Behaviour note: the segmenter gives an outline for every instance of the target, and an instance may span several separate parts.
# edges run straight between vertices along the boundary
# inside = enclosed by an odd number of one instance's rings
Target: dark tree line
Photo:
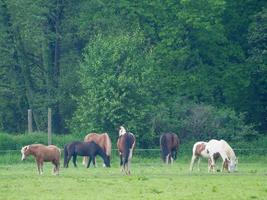
[[[145,147],[152,145],[162,131],[172,130],[185,139],[196,138],[225,137],[231,139],[250,139],[259,134],[265,135],[267,131],[267,75],[266,54],[267,10],[265,1],[236,0],[164,1],[127,1],[101,0],[97,1],[37,0],[0,0],[0,130],[7,132],[24,132],[27,128],[27,108],[33,109],[34,130],[45,131],[47,120],[47,108],[51,107],[53,111],[53,131],[57,134],[75,132],[108,131],[115,137],[118,126],[122,124],[137,134],[141,145]]]

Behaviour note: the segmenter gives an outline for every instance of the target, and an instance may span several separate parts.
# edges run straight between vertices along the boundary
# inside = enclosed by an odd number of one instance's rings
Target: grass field
[[[101,162],[98,162],[100,167],[86,169],[81,164],[81,160],[79,160],[79,168],[74,168],[71,162],[68,169],[61,168],[60,176],[52,176],[52,164],[46,163],[44,169],[44,175],[38,176],[35,164],[31,158],[25,162],[21,162],[18,156],[18,163],[9,164],[0,164],[0,199],[7,200],[40,199],[70,199],[74,200],[79,199],[113,199],[179,199],[208,200],[206,199],[226,200],[259,199],[267,199],[267,170],[266,157],[259,158],[253,161],[241,159],[238,167],[239,171],[231,174],[227,173],[219,173],[211,174],[207,173],[206,160],[201,163],[201,172],[194,172],[190,174],[188,170],[189,159],[177,160],[175,164],[171,166],[163,165],[159,159],[138,159],[136,156],[133,160],[131,176],[126,176],[121,174],[119,168],[117,159],[113,159],[111,168],[100,168]]]

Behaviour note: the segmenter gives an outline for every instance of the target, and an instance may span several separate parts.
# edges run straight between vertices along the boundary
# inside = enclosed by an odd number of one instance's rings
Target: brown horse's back
[[[31,146],[31,151],[32,151],[34,156],[38,158],[43,160],[44,161],[59,161],[60,159],[60,150],[57,146],[51,145],[47,146],[40,144],[34,144],[32,145]]]
[[[99,134],[95,133],[91,133],[87,135],[86,135],[84,139],[84,142],[89,142],[93,141],[101,147],[105,153],[109,156],[111,155],[111,141],[107,133]]]

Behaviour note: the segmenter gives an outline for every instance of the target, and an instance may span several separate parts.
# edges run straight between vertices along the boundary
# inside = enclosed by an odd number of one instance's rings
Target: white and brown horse
[[[197,142],[193,145],[192,153],[192,156],[190,166],[190,170],[192,173],[194,165],[194,164],[197,158],[198,162],[198,165],[197,163],[198,169],[198,171],[200,171],[200,167],[199,167],[201,159],[202,158],[208,159],[208,171],[212,170],[211,169],[211,161],[210,156],[206,148],[207,142],[201,141]],[[215,162],[219,157],[220,155],[217,153],[213,155]]]
[[[52,162],[52,163],[54,166],[53,173],[57,175],[59,174],[60,162],[61,153],[59,148],[53,145],[46,146],[42,144],[34,144],[25,146],[21,149],[22,159],[23,160],[25,160],[29,155],[33,155],[35,158],[37,165],[38,173],[41,175],[43,172],[43,163],[46,162]]]
[[[211,159],[211,164],[210,171],[211,169],[214,173],[216,167],[215,162],[215,155],[218,154],[219,154],[223,161],[222,163],[222,167],[221,171],[225,170],[226,168],[228,172],[232,172],[236,170],[237,170],[238,159],[237,158],[233,150],[227,142],[223,140],[215,140],[213,139],[209,141],[206,146],[207,153],[209,154],[209,158]]]
[[[198,171],[200,171],[199,165],[200,165],[201,158],[204,157],[202,158],[207,158],[207,159],[209,158],[209,154],[207,152],[206,148],[207,142],[199,141],[200,142],[196,142],[193,146],[192,152],[192,156],[190,166],[190,171],[193,171],[194,164],[196,159],[198,159]]]
[[[177,157],[177,150],[178,152],[180,142],[178,136],[174,133],[165,133],[161,135],[160,140],[160,145],[161,153],[163,161],[164,162],[167,164],[170,163],[172,164],[173,162]]]
[[[133,151],[135,147],[136,140],[134,135],[132,133],[128,132],[126,132],[126,129],[122,126],[120,126],[119,135],[119,137],[117,141],[117,147],[119,152],[120,158],[120,164],[122,172],[124,171],[126,175],[130,175],[131,173],[130,168],[131,160],[133,155]]]
[[[111,151],[112,145],[111,140],[108,134],[106,133],[100,134],[94,133],[90,133],[86,135],[84,139],[84,142],[89,142],[93,141],[97,144],[99,145],[109,158],[110,160],[111,156]],[[88,161],[88,157],[86,155],[83,159],[83,164],[86,165],[87,165]]]

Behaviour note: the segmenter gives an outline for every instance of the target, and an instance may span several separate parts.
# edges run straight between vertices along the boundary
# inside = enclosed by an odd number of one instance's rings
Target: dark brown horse
[[[124,171],[126,175],[130,175],[131,174],[130,167],[132,157],[135,146],[136,141],[135,137],[132,133],[128,132],[126,132],[125,128],[121,126],[120,128],[118,141],[117,142],[117,146],[120,156],[120,164],[122,172]]]
[[[80,156],[89,156],[90,159],[89,160],[87,164],[87,169],[90,165],[91,161],[93,161],[93,165],[95,166],[95,157],[98,155],[103,158],[104,162],[107,167],[110,167],[110,160],[109,158],[99,145],[94,142],[95,141],[89,142],[85,142],[75,141],[73,142],[65,145],[64,150],[64,167],[67,168],[70,160],[73,156],[73,163],[76,168],[77,166],[76,162],[78,154]]]
[[[161,135],[160,139],[160,143],[161,153],[163,161],[164,162],[167,164],[169,163],[173,163],[173,159],[174,161],[177,157],[177,150],[178,152],[180,142],[178,136],[174,133],[165,133]]]
[[[111,156],[111,146],[112,148],[111,140],[108,134],[106,133],[101,134],[93,133],[89,133],[91,134],[87,134],[84,139],[84,142],[89,142],[93,141],[100,146],[109,158],[110,160]],[[83,159],[83,163],[85,166],[88,162],[88,158],[86,155]]]
[[[21,149],[22,159],[23,160],[25,160],[29,155],[33,155],[34,156],[36,161],[39,174],[42,174],[43,172],[43,162],[52,162],[54,165],[53,173],[57,175],[59,174],[60,160],[60,154],[61,156],[60,150],[59,148],[53,145],[46,146],[41,144],[34,144],[25,146]]]

